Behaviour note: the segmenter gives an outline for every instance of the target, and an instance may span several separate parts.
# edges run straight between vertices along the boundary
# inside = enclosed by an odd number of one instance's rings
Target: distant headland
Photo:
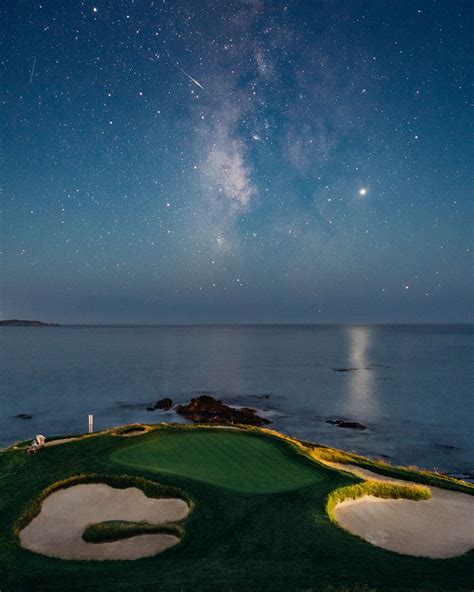
[[[8,320],[0,320],[0,326],[17,327],[39,327],[56,326],[60,325],[56,323],[47,323],[35,320],[6,319]]]

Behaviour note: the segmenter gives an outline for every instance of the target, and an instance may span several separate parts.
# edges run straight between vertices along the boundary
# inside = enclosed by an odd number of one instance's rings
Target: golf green
[[[298,489],[318,482],[323,479],[323,473],[308,463],[285,443],[256,435],[219,429],[221,430],[185,431],[170,433],[157,432],[143,442],[114,451],[109,458],[116,463],[153,472],[179,475],[236,491],[251,493],[267,493]]]
[[[138,426],[83,437],[66,444],[49,447],[32,456],[26,454],[27,443],[0,451],[0,590],[7,592],[68,592],[129,590],[135,592],[158,590],[165,592],[385,592],[468,592],[473,590],[473,551],[451,559],[429,559],[390,552],[350,534],[332,522],[326,508],[329,494],[357,482],[355,478],[307,459],[298,451],[314,452],[314,446],[300,441],[296,446],[263,430],[244,430],[161,425],[145,427],[151,431],[129,438],[120,436],[134,431]],[[103,483],[122,489],[130,486],[132,481],[150,497],[171,487],[192,504],[192,512],[182,525],[184,532],[182,543],[157,555],[132,561],[91,561],[61,560],[32,552],[20,546],[19,531],[38,515],[40,502],[51,487],[71,485],[71,479],[92,483]],[[353,463],[386,475],[471,493],[472,487],[434,474],[393,467],[353,455]],[[326,454],[340,454],[329,449]]]

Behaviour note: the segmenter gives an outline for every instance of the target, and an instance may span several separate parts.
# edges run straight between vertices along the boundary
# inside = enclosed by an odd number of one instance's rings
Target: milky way
[[[458,322],[472,321],[472,202],[470,190],[472,137],[469,113],[469,70],[472,9],[469,2],[264,1],[185,1],[8,2],[4,105],[8,114],[5,130],[5,176],[1,232],[2,252],[2,316],[73,322]]]

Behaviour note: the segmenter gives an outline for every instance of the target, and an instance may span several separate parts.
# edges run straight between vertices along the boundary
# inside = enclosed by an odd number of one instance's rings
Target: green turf
[[[96,544],[114,541],[144,534],[155,534],[159,533],[170,534],[180,538],[182,535],[183,528],[177,524],[151,524],[145,521],[137,522],[113,520],[88,525],[81,536],[85,541]]]
[[[269,493],[301,488],[316,483],[322,479],[322,473],[318,469],[316,464],[311,465],[288,453],[288,445],[269,438],[265,439],[251,434],[223,430],[219,431],[207,431],[198,432],[188,431],[163,434],[138,444],[133,444],[112,453],[109,457],[113,462],[158,473],[165,473],[179,475],[237,491],[252,493]]]
[[[0,592],[122,592],[350,592],[471,592],[474,588],[474,552],[453,559],[435,560],[400,555],[383,550],[345,532],[331,521],[326,511],[326,500],[333,490],[359,482],[356,478],[315,464],[315,481],[308,484],[306,479],[309,462],[291,446],[264,433],[236,435],[226,430],[204,430],[192,426],[164,427],[130,439],[105,434],[45,449],[33,457],[12,449],[0,452]],[[183,529],[183,543],[153,557],[134,561],[66,561],[47,557],[21,549],[14,530],[20,516],[30,508],[44,489],[59,481],[79,475],[98,474],[113,481],[124,474],[159,483],[162,489],[179,488],[193,503],[193,512],[180,525]],[[208,465],[225,450],[224,456],[234,456],[233,464],[228,464],[228,474],[239,469],[240,479],[254,484],[272,483],[273,491],[252,493],[230,488],[228,475],[224,486],[215,486],[210,479],[217,479],[214,470],[200,463],[200,476],[188,474],[192,464],[188,458],[186,476],[168,471],[159,472],[135,466],[119,464],[110,457],[129,455],[138,444],[186,442],[197,450],[204,434],[207,443],[214,442]],[[300,479],[300,488],[284,490],[284,482],[272,473],[263,482],[243,459],[251,456],[248,446],[259,452],[264,460],[283,468],[292,479]],[[185,434],[185,441],[175,438]]]

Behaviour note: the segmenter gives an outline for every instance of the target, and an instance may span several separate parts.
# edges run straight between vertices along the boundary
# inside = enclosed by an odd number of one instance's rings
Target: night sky
[[[3,106],[5,110],[4,189],[1,224],[2,262],[2,317],[35,318],[66,323],[387,322],[472,322],[472,120],[470,116],[472,5],[471,1],[385,1],[155,0],[61,1],[7,0]]]

